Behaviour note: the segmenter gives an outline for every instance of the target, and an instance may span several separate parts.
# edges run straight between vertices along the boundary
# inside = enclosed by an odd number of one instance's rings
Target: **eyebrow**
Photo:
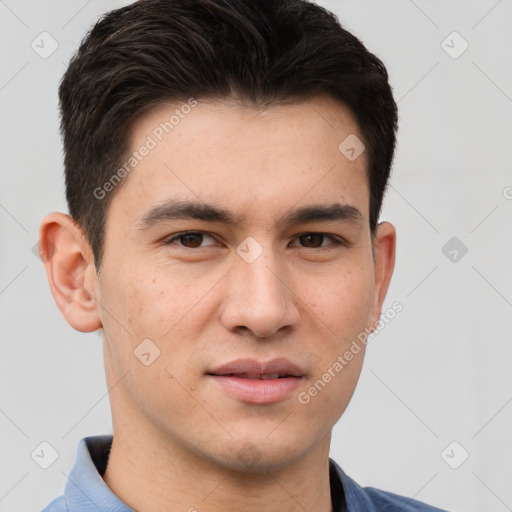
[[[238,217],[225,208],[206,203],[187,200],[172,199],[153,207],[139,217],[135,222],[138,229],[143,230],[164,222],[183,219],[192,219],[214,223],[222,223],[228,226],[243,225],[246,219],[244,216]],[[275,221],[275,229],[290,225],[319,221],[336,221],[359,225],[365,219],[359,209],[353,205],[337,203],[327,205],[317,204],[291,209]]]

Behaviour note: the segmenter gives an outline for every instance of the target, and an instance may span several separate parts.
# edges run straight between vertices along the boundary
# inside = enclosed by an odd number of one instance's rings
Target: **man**
[[[384,66],[326,10],[304,0],[142,0],[102,17],[84,40],[59,86],[69,214],[51,213],[42,221],[40,250],[57,305],[71,326],[84,333],[101,329],[115,435],[82,439],[64,495],[51,503],[44,511],[261,511],[390,511],[439,510],[407,498],[355,484],[329,456],[331,432],[352,397],[363,363],[365,345],[360,333],[371,332],[378,323],[394,265],[396,231],[389,222],[377,223],[395,149],[397,111]]]

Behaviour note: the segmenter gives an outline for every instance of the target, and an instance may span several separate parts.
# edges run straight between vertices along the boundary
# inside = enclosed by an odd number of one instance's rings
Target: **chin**
[[[289,466],[302,458],[307,450],[299,443],[288,442],[279,444],[279,440],[275,439],[271,443],[267,438],[265,441],[253,440],[246,440],[234,441],[227,446],[224,446],[214,455],[212,460],[215,464],[240,473],[261,473],[269,471],[277,471]]]

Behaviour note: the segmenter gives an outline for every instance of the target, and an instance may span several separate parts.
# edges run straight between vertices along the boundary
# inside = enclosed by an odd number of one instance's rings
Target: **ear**
[[[394,268],[395,261],[396,241],[396,231],[393,225],[388,222],[383,222],[378,224],[373,244],[375,272],[375,285],[373,303],[373,307],[369,329],[372,333],[376,329],[376,325],[380,318],[383,303],[386,296]]]
[[[51,291],[58,307],[69,324],[75,329],[82,332],[92,332],[102,327],[98,311],[96,299],[97,278],[93,255],[90,246],[86,240],[82,230],[72,218],[62,213],[49,213],[41,223],[39,237],[39,253],[45,267]]]

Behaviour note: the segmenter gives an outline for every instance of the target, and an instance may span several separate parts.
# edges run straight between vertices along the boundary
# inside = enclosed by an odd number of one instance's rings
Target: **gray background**
[[[398,229],[397,265],[385,307],[398,300],[404,308],[369,344],[366,364],[353,401],[333,432],[331,456],[360,484],[376,486],[456,511],[512,511],[512,371],[511,317],[512,313],[512,137],[512,0],[449,1],[403,0],[319,1],[336,13],[344,26],[353,32],[386,63],[400,111],[400,135],[393,176],[382,219],[392,221]],[[63,491],[81,437],[112,432],[99,334],[80,334],[67,325],[53,302],[42,264],[33,253],[41,217],[50,210],[65,210],[61,147],[58,131],[57,86],[66,64],[88,27],[100,14],[128,2],[112,1],[46,1],[0,0],[0,105],[1,109],[0,270],[0,512],[38,511]],[[42,469],[30,455],[45,440],[58,451],[58,459],[47,469]],[[44,60],[30,45],[45,30],[59,43],[56,51]],[[455,246],[442,249],[453,236],[458,238],[457,260],[452,262]],[[45,51],[51,50],[51,40],[45,39]],[[461,243],[469,250],[462,257]]]

